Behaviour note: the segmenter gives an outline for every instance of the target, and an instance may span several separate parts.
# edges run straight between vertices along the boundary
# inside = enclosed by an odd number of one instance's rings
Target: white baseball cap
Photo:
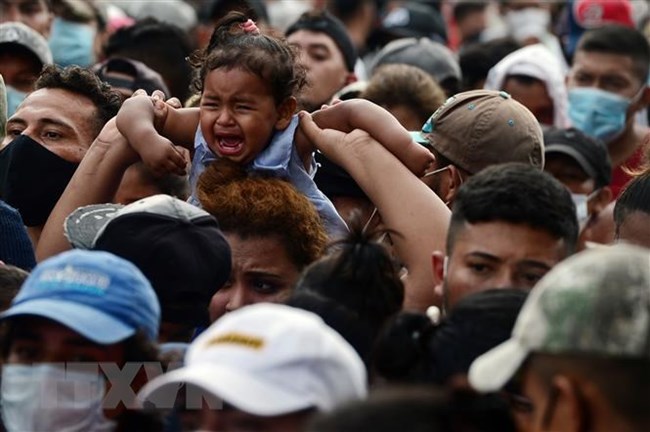
[[[159,407],[158,401],[169,400],[170,392],[177,392],[181,383],[190,384],[240,410],[257,416],[277,416],[312,408],[322,411],[328,411],[343,403],[364,398],[367,393],[367,377],[364,364],[353,348],[336,332],[325,324],[322,319],[313,313],[278,304],[256,304],[231,312],[213,324],[190,345],[185,358],[185,366],[149,381],[138,396],[142,403]]]

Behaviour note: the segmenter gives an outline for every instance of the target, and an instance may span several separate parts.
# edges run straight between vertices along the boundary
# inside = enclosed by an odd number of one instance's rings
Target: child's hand
[[[186,149],[176,146],[170,141],[157,133],[153,133],[148,137],[145,142],[138,146],[138,151],[143,162],[156,176],[161,176],[170,173],[182,176],[186,174],[186,169],[189,158],[189,154]]]
[[[152,92],[151,96],[148,96],[145,90],[141,89],[135,91],[131,97],[142,96],[149,97],[153,107],[154,123],[155,130],[161,131],[167,117],[169,108],[178,109],[183,107],[179,99],[175,97],[170,98],[166,100],[163,92],[159,90]]]
[[[315,122],[310,114],[302,110],[298,115],[300,119],[300,128],[308,140],[329,159],[341,166],[345,167],[346,156],[353,152],[363,152],[364,147],[374,145],[374,141],[368,133],[360,129],[356,129],[350,132],[343,132],[335,129],[327,128],[322,128]]]

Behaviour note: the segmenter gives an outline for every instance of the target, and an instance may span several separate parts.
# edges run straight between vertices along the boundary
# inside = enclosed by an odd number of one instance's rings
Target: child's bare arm
[[[194,129],[198,123],[198,113],[193,110],[185,115],[172,108],[159,98],[152,98],[142,93],[126,100],[118,113],[116,121],[118,129],[141,157],[143,161],[154,173],[161,174],[171,172],[182,175],[185,171],[186,161],[182,154],[175,147],[173,141],[187,148],[192,148],[193,136],[189,139],[185,136],[187,127],[180,128],[176,125],[190,122],[185,117],[195,118]]]
[[[434,293],[434,286],[439,283],[431,267],[431,253],[436,250],[444,250],[450,215],[449,210],[438,196],[434,193],[421,181],[407,170],[403,164],[366,132],[356,129],[349,133],[318,128],[307,113],[301,113],[301,130],[328,158],[342,167],[352,176],[378,209],[385,227],[399,234],[391,237],[397,255],[408,271],[404,279],[405,285],[404,309],[424,312],[427,307],[440,301]]]
[[[415,174],[421,176],[433,161],[433,156],[428,150],[414,142],[408,132],[393,115],[383,108],[369,101],[362,99],[355,99],[344,101],[313,113],[312,117],[317,125],[321,128],[327,128],[336,129],[346,133],[358,128],[367,132],[395,156]]]

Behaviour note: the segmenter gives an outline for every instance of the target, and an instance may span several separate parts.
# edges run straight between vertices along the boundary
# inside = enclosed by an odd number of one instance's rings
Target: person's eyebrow
[[[547,271],[551,269],[551,266],[541,261],[533,260],[521,260],[517,265],[517,267],[522,268],[526,267],[527,268],[536,268]]]
[[[243,93],[245,94],[239,94],[233,98],[237,102],[255,103],[257,100],[256,96],[252,94]]]
[[[65,122],[59,120],[48,118],[43,118],[38,120],[38,123],[42,125],[50,125],[62,127],[71,131],[75,130],[71,125]],[[23,119],[14,117],[7,121],[7,126],[12,125],[18,125],[26,127],[27,125],[27,121]]]
[[[246,275],[250,277],[256,277],[261,278],[274,279],[280,281],[283,279],[281,276],[276,274],[263,271],[258,271],[253,270],[245,272]]]
[[[24,120],[20,118],[12,118],[8,120],[6,124],[7,126],[15,124],[23,126],[26,126],[27,124],[28,123]]]
[[[70,130],[74,130],[73,126],[68,123],[58,120],[50,118],[40,118],[38,122],[45,125],[50,125],[62,127]]]
[[[469,253],[464,256],[468,257],[479,258],[495,262],[499,262],[503,261],[498,257],[484,252],[475,251]]]
[[[323,49],[327,51],[330,51],[330,49],[327,44],[321,43],[311,43],[307,45],[306,48],[307,49],[311,50],[312,49]]]

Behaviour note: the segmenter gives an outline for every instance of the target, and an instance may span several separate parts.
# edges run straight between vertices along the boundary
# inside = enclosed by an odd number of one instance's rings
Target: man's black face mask
[[[0,152],[0,198],[19,211],[26,226],[39,226],[44,225],[52,210],[65,189],[79,164],[66,161],[50,151],[26,135],[20,135],[15,139]]]

